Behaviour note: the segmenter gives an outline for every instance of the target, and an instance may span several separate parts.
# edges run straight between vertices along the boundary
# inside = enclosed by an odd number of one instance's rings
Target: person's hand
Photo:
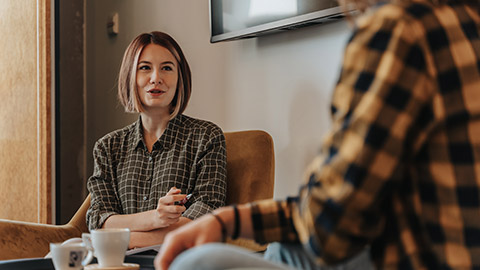
[[[165,196],[161,197],[158,202],[157,207],[154,212],[153,222],[155,228],[162,228],[167,227],[178,222],[180,218],[182,213],[186,210],[185,206],[181,205],[175,205],[175,202],[183,200],[186,196],[186,194],[180,194],[182,190],[172,187]]]
[[[173,231],[168,233],[162,246],[160,251],[156,257],[154,262],[156,270],[167,270],[170,265],[177,255],[183,251],[192,247],[208,243],[221,241],[222,235],[221,230],[221,226],[212,214],[208,214]]]

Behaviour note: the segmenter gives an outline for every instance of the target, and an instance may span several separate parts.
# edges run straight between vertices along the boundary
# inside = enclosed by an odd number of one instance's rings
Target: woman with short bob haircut
[[[87,212],[87,224],[90,230],[102,228],[129,228],[131,232],[129,248],[149,246],[162,243],[166,233],[187,223],[225,204],[226,192],[226,153],[225,140],[222,130],[213,123],[183,115],[191,94],[191,72],[185,56],[176,41],[166,33],[158,32],[142,33],[132,41],[125,52],[119,73],[118,88],[118,97],[127,112],[140,114],[137,121],[121,129],[109,133],[97,141],[94,148],[94,174],[88,179],[87,188],[91,195],[91,205]]]
[[[135,81],[136,75],[136,68],[138,64],[138,60],[143,48],[149,44],[156,44],[169,50],[176,59],[179,64],[178,83],[178,89],[172,103],[172,108],[171,119],[177,115],[183,113],[186,108],[190,98],[191,92],[191,72],[187,61],[180,47],[172,37],[162,32],[157,32],[145,33],[140,35],[133,40],[125,52],[119,74],[118,85],[118,96],[120,101],[124,107],[126,112],[143,112],[143,107],[139,99]]]

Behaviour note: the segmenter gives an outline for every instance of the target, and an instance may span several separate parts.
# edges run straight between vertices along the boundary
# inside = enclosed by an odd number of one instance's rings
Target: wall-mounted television
[[[255,37],[266,34],[289,30],[311,25],[321,24],[327,22],[344,18],[344,13],[336,0],[210,0],[210,9],[211,43],[239,39]]]

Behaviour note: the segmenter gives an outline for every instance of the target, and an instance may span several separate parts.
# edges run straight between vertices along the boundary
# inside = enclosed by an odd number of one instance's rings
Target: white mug
[[[56,270],[78,270],[83,269],[84,266],[91,262],[93,258],[93,253],[87,250],[86,246],[82,243],[63,244],[61,243],[50,243],[50,252],[52,261]]]
[[[123,265],[125,254],[128,248],[130,237],[130,230],[127,228],[114,228],[110,229],[103,229],[93,230],[89,233],[83,233],[82,238],[84,243],[89,250],[92,250],[98,261],[99,267],[118,267]]]

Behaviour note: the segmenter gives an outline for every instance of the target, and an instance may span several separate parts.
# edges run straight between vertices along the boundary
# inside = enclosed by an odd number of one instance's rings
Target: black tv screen
[[[293,29],[310,25],[324,23],[329,21],[341,19],[344,15],[341,8],[336,0],[210,0],[210,9],[211,43],[215,42],[255,37],[266,34]]]

